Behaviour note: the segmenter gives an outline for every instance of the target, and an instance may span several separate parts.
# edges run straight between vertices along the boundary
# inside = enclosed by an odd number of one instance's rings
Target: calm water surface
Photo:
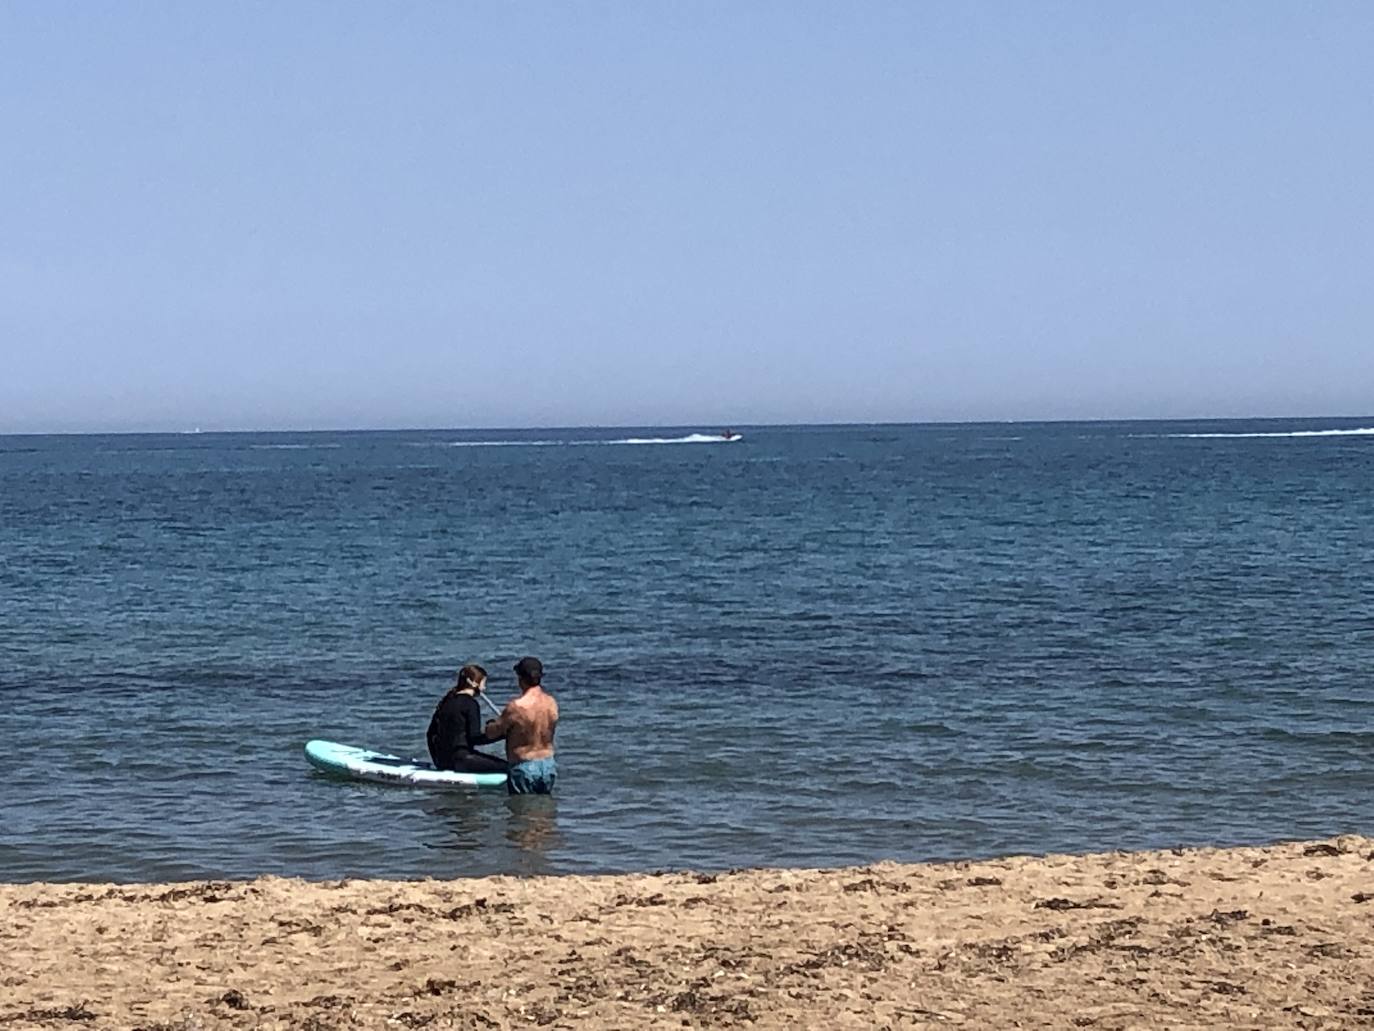
[[[1374,419],[1243,423],[1026,424],[750,429],[740,443],[623,443],[685,437],[689,430],[0,437],[0,744],[10,764],[0,791],[0,880],[133,880],[280,874],[407,876],[796,865],[1275,839],[1374,830],[1374,719],[1368,706],[1374,658],[1374,431]],[[307,767],[300,748],[316,736],[422,755],[427,717],[457,665],[476,660],[493,671],[493,695],[508,694],[511,662],[526,652],[542,656],[562,705],[559,797],[551,804],[490,794],[441,794],[330,781]]]

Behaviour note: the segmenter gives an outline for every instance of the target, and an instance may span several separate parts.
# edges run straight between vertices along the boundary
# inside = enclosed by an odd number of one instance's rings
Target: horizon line
[[[701,428],[701,423],[570,423],[552,424],[461,426],[359,426],[296,428],[279,427],[169,430],[163,429],[81,430],[0,430],[0,437],[160,436],[232,435],[241,434],[337,434],[346,433],[525,432],[559,430],[660,430]],[[1257,422],[1374,419],[1374,414],[1354,415],[1323,414],[1319,415],[1290,415],[1056,418],[899,420],[733,423],[727,428],[753,429],[1011,425],[1071,425],[1145,423]]]

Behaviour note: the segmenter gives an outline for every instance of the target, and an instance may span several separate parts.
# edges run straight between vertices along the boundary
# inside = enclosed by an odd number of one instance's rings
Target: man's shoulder
[[[541,689],[539,694],[526,693],[508,703],[507,709],[517,711],[531,715],[549,711],[557,712],[557,703],[551,694]]]

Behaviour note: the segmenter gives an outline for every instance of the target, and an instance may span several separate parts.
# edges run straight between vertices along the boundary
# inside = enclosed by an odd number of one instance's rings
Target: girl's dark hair
[[[487,671],[479,665],[471,664],[463,666],[458,672],[455,689],[460,690],[470,688],[476,688],[483,680],[487,679]]]

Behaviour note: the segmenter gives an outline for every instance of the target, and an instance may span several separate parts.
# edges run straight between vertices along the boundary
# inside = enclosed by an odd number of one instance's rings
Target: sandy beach
[[[329,1028],[948,1027],[1374,1027],[1374,840],[1348,835],[1334,840],[1251,848],[1009,858],[971,863],[866,866],[847,869],[404,882],[354,880],[317,883],[286,879],[134,886],[0,885],[0,1028]]]

